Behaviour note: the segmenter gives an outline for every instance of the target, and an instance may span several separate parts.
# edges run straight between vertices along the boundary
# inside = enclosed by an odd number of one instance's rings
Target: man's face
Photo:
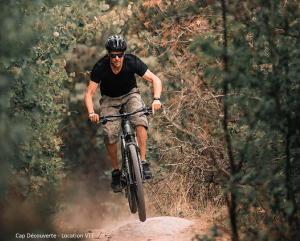
[[[124,57],[124,52],[114,51],[113,51],[109,53],[110,59],[111,64],[115,67],[119,67],[122,66],[123,61]]]

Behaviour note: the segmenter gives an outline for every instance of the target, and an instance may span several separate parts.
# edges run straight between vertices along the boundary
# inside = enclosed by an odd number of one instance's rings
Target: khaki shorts
[[[111,97],[103,95],[100,100],[100,116],[115,115],[119,114],[120,109],[123,104],[125,112],[131,112],[141,108],[145,106],[145,105],[137,88],[133,88],[128,94],[118,97]],[[119,139],[119,136],[121,128],[121,119],[116,118],[113,122],[108,122],[103,126],[104,138],[104,142],[110,144],[117,143]],[[144,126],[147,130],[148,126],[148,122],[145,115],[140,116],[142,113],[136,113],[130,117],[130,122],[134,127],[139,126]]]

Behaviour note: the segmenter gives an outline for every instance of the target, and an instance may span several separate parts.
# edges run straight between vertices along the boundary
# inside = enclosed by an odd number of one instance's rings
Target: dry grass
[[[161,115],[153,122],[157,125],[152,129],[164,131],[153,134],[153,138],[159,143],[159,164],[156,168],[156,177],[147,187],[152,204],[160,213],[164,214],[180,216],[192,216],[200,212],[210,204],[220,207],[223,203],[223,196],[221,191],[222,179],[227,177],[228,171],[227,165],[223,157],[223,143],[217,139],[219,125],[218,118],[220,108],[218,101],[214,98],[210,98],[210,93],[200,93],[183,90],[178,95],[176,99],[171,98]]]
[[[163,73],[164,93],[163,91],[164,108],[163,113],[155,117],[152,122],[151,137],[157,145],[159,160],[154,168],[156,173],[154,180],[147,185],[148,201],[152,209],[162,214],[181,216],[193,216],[199,214],[208,206],[221,207],[224,203],[221,187],[223,181],[228,175],[228,168],[224,148],[221,119],[222,115],[222,95],[211,90],[203,76],[204,66],[200,56],[189,51],[189,46],[191,42],[200,36],[204,37],[212,33],[207,19],[200,15],[188,15],[178,18],[166,18],[158,24],[153,13],[160,14],[165,14],[170,8],[168,1],[146,1],[137,15],[138,20],[144,23],[145,28],[148,32],[138,34],[152,51],[152,55],[156,56],[161,63],[154,72]],[[182,8],[186,4],[193,4],[193,1],[177,0],[172,6],[176,9]],[[152,15],[146,13],[144,8],[152,10]],[[139,54],[146,55],[146,48]],[[135,29],[131,29],[129,33],[134,34]],[[159,53],[155,50],[161,48]],[[164,59],[167,54],[169,59]]]

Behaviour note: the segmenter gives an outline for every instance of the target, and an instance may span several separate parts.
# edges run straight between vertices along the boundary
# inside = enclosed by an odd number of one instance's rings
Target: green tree
[[[60,207],[60,183],[73,166],[69,164],[70,159],[66,152],[65,146],[70,146],[83,135],[78,131],[72,140],[64,139],[67,132],[73,131],[69,127],[75,123],[74,119],[81,123],[86,121],[73,118],[74,108],[84,109],[82,105],[72,102],[71,96],[75,89],[75,82],[79,80],[81,70],[85,75],[91,66],[80,67],[78,71],[67,72],[71,61],[67,58],[80,44],[89,47],[102,43],[107,36],[113,32],[126,31],[125,22],[118,14],[116,10],[108,11],[111,7],[103,1],[76,2],[68,1],[45,1],[30,2],[14,1],[0,4],[4,12],[0,15],[2,28],[6,34],[1,36],[1,94],[1,137],[1,148],[3,161],[1,165],[1,171],[0,202],[2,214],[0,219],[2,230],[8,233],[12,233],[16,231],[46,231],[52,229],[52,216]],[[126,11],[122,17],[126,20],[128,16]],[[81,142],[82,147],[87,143]],[[117,22],[110,22],[113,18]],[[73,148],[69,153],[75,152]],[[96,49],[101,53],[102,49]],[[80,79],[85,83],[86,79]]]
[[[34,231],[33,223],[25,221],[27,216],[24,208],[28,203],[24,205],[24,200],[32,198],[32,207],[36,207],[36,212],[30,213],[34,217],[38,212],[42,213],[36,224],[39,224],[41,229],[49,230],[51,225],[46,221],[42,222],[42,218],[47,215],[49,208],[40,203],[35,203],[35,196],[39,193],[33,190],[37,183],[43,183],[42,175],[38,181],[37,175],[33,175],[34,170],[29,162],[31,156],[38,156],[37,152],[32,145],[37,134],[33,119],[37,119],[38,111],[32,111],[35,103],[30,99],[28,92],[24,88],[33,84],[32,74],[33,72],[30,68],[31,49],[38,40],[38,36],[33,31],[33,26],[38,16],[36,13],[42,7],[43,3],[39,2],[35,4],[18,1],[8,1],[0,4],[3,11],[0,16],[1,20],[1,27],[4,34],[1,35],[1,59],[0,64],[1,70],[1,122],[0,126],[1,130],[1,184],[0,199],[1,217],[0,221],[2,231],[11,233],[18,229],[21,231],[31,227]],[[49,206],[51,207],[54,203],[49,198]],[[17,212],[22,215],[16,215]]]
[[[299,14],[299,7],[295,1],[284,2],[276,1],[249,1],[241,5],[236,1],[227,1],[227,10],[224,6],[215,5],[216,14],[221,8],[228,16],[227,20],[223,20],[225,24],[224,29],[228,34],[223,36],[223,40],[229,44],[224,44],[224,80],[225,86],[224,111],[229,110],[224,116],[225,132],[230,139],[226,138],[227,146],[232,139],[232,155],[228,154],[233,169],[227,190],[236,197],[236,205],[243,207],[238,210],[231,210],[231,221],[236,224],[243,240],[295,240],[299,226],[299,216],[297,205],[299,201],[297,192],[298,188],[296,182],[299,175],[299,168],[297,163],[299,142],[299,129],[296,124],[299,117],[295,108],[299,108],[299,82],[296,76],[298,70],[297,63],[299,59],[299,42],[295,36],[299,36],[297,19]],[[200,44],[203,51],[211,55],[206,45]],[[237,239],[236,232],[233,225],[233,240]],[[232,220],[236,215],[237,221]]]

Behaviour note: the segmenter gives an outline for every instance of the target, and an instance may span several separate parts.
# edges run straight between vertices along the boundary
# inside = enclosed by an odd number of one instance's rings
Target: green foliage
[[[299,203],[299,188],[296,182],[299,171],[299,166],[296,160],[299,159],[299,128],[296,123],[299,118],[296,108],[300,108],[299,93],[300,84],[296,76],[299,70],[299,54],[298,27],[299,7],[294,0],[284,4],[279,1],[251,1],[245,3],[237,9],[238,1],[229,1],[227,29],[228,33],[228,50],[227,48],[229,70],[224,76],[229,84],[229,95],[226,100],[229,106],[230,118],[236,120],[229,125],[233,144],[234,154],[238,171],[233,178],[240,187],[233,189],[229,185],[229,189],[235,193],[242,208],[238,211],[240,229],[247,234],[251,232],[251,236],[245,236],[244,240],[294,240],[300,213],[296,210]],[[219,56],[214,53],[220,49],[215,47],[218,41],[208,45],[202,40],[191,44],[192,49],[201,48],[201,51],[214,58]],[[216,69],[217,75],[213,70],[209,72],[211,78],[219,76],[219,69]],[[258,232],[262,225],[266,225],[264,229]]]
[[[28,216],[15,214],[24,212],[29,204],[31,209],[36,209],[37,213],[33,214],[38,223],[28,223],[21,229],[33,231],[34,229],[49,230],[50,226],[50,215],[54,213],[58,207],[59,201],[59,189],[60,183],[66,174],[66,162],[63,158],[63,141],[62,128],[66,128],[65,121],[70,114],[69,109],[70,93],[73,89],[73,80],[65,70],[67,53],[75,48],[77,44],[83,43],[89,46],[101,42],[112,31],[120,31],[115,24],[107,23],[111,19],[106,19],[101,16],[111,7],[103,1],[75,2],[69,1],[45,1],[32,2],[16,1],[9,1],[1,4],[2,12],[0,16],[2,30],[6,33],[1,36],[0,82],[1,100],[1,115],[0,126],[1,140],[0,203],[0,207],[4,212],[0,219],[0,223],[4,231],[11,232],[15,229],[19,228],[19,224],[25,222]],[[49,222],[40,221],[46,217]],[[19,207],[13,209],[13,205]],[[5,219],[9,218],[9,223]]]
[[[0,62],[1,72],[0,76],[1,86],[1,112],[0,129],[1,141],[0,206],[2,213],[0,220],[2,230],[6,233],[20,228],[22,221],[26,221],[26,215],[16,215],[16,213],[23,212],[26,200],[37,200],[32,202],[32,208],[37,208],[40,212],[40,218],[44,218],[52,212],[55,205],[55,200],[48,197],[55,193],[53,188],[62,165],[62,161],[58,157],[58,151],[52,152],[53,145],[50,145],[57,136],[53,129],[48,130],[41,117],[48,107],[47,114],[51,108],[51,99],[48,93],[44,95],[47,85],[42,86],[39,81],[44,80],[37,72],[38,68],[34,68],[31,64],[31,49],[38,41],[38,35],[32,31],[39,9],[42,5],[41,0],[34,4],[17,1],[6,1],[5,5],[1,2],[1,29],[6,33],[1,35],[1,57]],[[48,221],[36,223],[42,231],[51,229]],[[52,128],[57,120],[49,118],[46,123]],[[39,202],[41,196],[49,201],[46,206]],[[25,227],[31,226],[30,221],[22,226]]]

